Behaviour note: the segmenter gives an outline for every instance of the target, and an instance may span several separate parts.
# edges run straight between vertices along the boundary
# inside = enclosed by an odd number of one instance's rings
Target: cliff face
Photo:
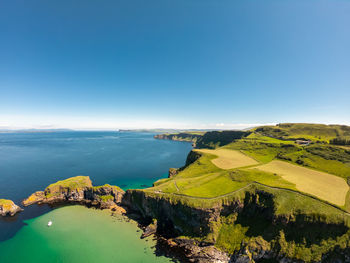
[[[249,135],[252,132],[246,131],[210,131],[212,132],[207,132],[197,140],[196,145],[197,148],[215,148],[226,145],[234,141],[235,140],[240,139]]]
[[[226,207],[219,205],[208,208],[198,208],[187,205],[181,202],[176,202],[157,196],[151,196],[142,191],[136,190],[127,190],[123,198],[122,204],[134,212],[141,214],[144,223],[152,225],[157,221],[156,231],[162,238],[159,239],[160,243],[167,249],[168,249],[180,259],[185,262],[199,262],[203,263],[216,262],[230,262],[230,255],[215,247],[216,236],[220,222],[220,218]],[[230,211],[237,211],[243,208],[243,204],[239,202],[233,202]],[[179,238],[179,236],[198,237],[204,241],[198,241],[198,239]]]
[[[8,216],[13,216],[18,212],[22,211],[22,209],[13,202],[13,201],[5,199],[0,199],[0,214],[1,216],[5,216],[10,215]]]
[[[157,219],[157,232],[167,237],[173,237],[181,235],[196,236],[204,236],[208,234],[212,231],[212,222],[216,222],[219,220],[220,212],[220,208],[216,207],[205,209],[190,207],[180,202],[172,202],[159,196],[149,196],[146,192],[135,190],[127,190],[123,198],[122,204],[128,207],[128,208],[141,214],[145,221],[150,221],[154,218]]]
[[[38,204],[48,203],[71,202],[76,202],[84,204],[91,205],[103,208],[109,208],[115,205],[120,203],[123,195],[124,195],[124,191],[119,188],[120,187],[112,186],[107,184],[102,186],[93,186],[89,177],[80,176],[74,177],[49,185],[44,191],[39,191],[34,193],[22,202],[24,206],[26,206],[37,203]]]
[[[183,141],[196,143],[197,140],[202,137],[202,135],[189,133],[177,133],[175,134],[163,134],[155,135],[154,138],[157,139],[162,139],[178,141]]]
[[[187,157],[186,160],[185,166],[180,168],[180,170],[184,169],[185,168],[193,163],[201,157],[203,155],[199,152],[195,151],[190,151],[190,152]]]
[[[210,132],[206,132],[202,134],[185,133],[167,134],[163,134],[155,135],[154,138],[159,139],[163,139],[179,141],[184,141],[193,142],[193,146],[197,148],[216,148],[230,143],[238,139],[248,136],[252,132],[246,131],[212,131]]]
[[[193,163],[203,155],[199,152],[191,150],[188,155],[186,159],[186,162],[184,166],[180,168],[169,168],[168,174],[168,178],[171,178],[175,176],[180,172],[185,169],[185,168]]]
[[[145,224],[156,222],[156,230],[159,235],[165,238],[163,240],[167,247],[181,255],[185,261],[206,263],[213,262],[253,262],[268,258],[276,259],[282,262],[300,262],[296,255],[290,252],[290,245],[302,238],[309,245],[320,242],[320,240],[343,238],[347,235],[349,228],[340,222],[336,224],[332,223],[321,222],[318,217],[312,218],[308,215],[297,214],[289,215],[276,215],[276,207],[271,193],[256,189],[248,192],[240,198],[218,202],[208,208],[197,206],[188,205],[180,199],[172,199],[171,195],[159,195],[139,190],[129,190],[125,193],[122,203],[134,212],[138,212],[144,220]],[[248,229],[248,239],[244,239],[238,244],[240,248],[234,251],[226,249],[225,245],[232,242],[231,238],[225,229],[229,229],[236,225],[240,230],[242,226]],[[325,249],[317,261],[321,261],[321,257],[331,257],[334,253],[337,257],[346,255],[345,250],[337,253]],[[286,244],[286,240],[293,242]]]

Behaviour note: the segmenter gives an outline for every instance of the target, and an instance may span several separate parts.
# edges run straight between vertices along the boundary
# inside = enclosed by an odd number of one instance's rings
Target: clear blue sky
[[[290,122],[350,123],[350,0],[313,1],[309,0],[154,0],[0,0],[0,127],[57,127],[80,128],[157,127],[218,127],[229,128],[237,124],[248,124]]]

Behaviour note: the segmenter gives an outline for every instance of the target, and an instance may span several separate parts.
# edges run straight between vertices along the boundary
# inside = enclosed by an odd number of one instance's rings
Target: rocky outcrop
[[[101,208],[109,208],[117,204],[121,203],[124,192],[123,190],[116,186],[112,186],[107,184],[106,185],[93,187],[85,191],[85,202],[90,203],[90,201],[93,206],[97,206]]]
[[[160,238],[158,242],[161,242],[164,249],[170,250],[171,254],[185,262],[206,263],[225,263],[231,262],[228,254],[211,245],[191,239],[177,238],[170,239]]]
[[[168,174],[168,178],[171,178],[179,173],[179,168],[169,168]]]
[[[23,210],[23,209],[16,205],[13,201],[5,199],[0,199],[0,215],[3,216],[13,216],[17,213]]]
[[[168,174],[168,178],[171,178],[175,176],[180,172],[182,171],[190,165],[199,159],[202,155],[200,152],[191,150],[188,155],[186,159],[185,165],[179,168],[169,168]]]
[[[203,136],[199,134],[187,133],[175,133],[173,134],[159,134],[154,136],[155,139],[161,139],[179,141],[184,141],[189,142],[196,143],[197,140]]]
[[[141,237],[142,238],[144,238],[154,234],[156,234],[157,230],[157,221],[158,220],[154,219],[151,224],[150,224],[144,228],[144,231]]]
[[[202,155],[203,154],[197,151],[195,151],[191,150],[186,159],[186,161],[185,166],[181,167],[180,170],[182,170],[190,165],[199,159]]]
[[[48,203],[46,204],[61,203],[79,203],[87,205],[90,205],[102,208],[110,208],[120,203],[124,194],[123,190],[116,186],[112,186],[107,184],[102,186],[93,186],[89,177],[85,176],[76,176],[50,185],[43,191],[39,191],[34,193],[22,202],[24,206],[35,204],[41,204]]]

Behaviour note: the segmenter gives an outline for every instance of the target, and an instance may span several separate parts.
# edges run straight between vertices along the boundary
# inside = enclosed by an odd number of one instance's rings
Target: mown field
[[[334,204],[341,206],[345,206],[345,200],[347,193],[349,189],[349,186],[344,179],[330,174],[318,171],[277,160],[275,160],[268,163],[255,168],[267,172],[275,173],[282,176],[282,178],[296,186],[296,189],[302,192],[310,194]]]
[[[184,168],[174,178],[159,180],[151,190],[201,198],[213,198],[223,196],[236,191],[254,182],[273,187],[278,187],[301,192],[315,197],[346,209],[350,208],[349,192],[348,177],[350,177],[350,153],[344,148],[321,144],[312,144],[308,146],[299,146],[294,141],[269,137],[256,133],[252,133],[242,139],[238,139],[222,147],[214,149],[197,149],[193,150],[202,154],[200,158],[188,167]]]
[[[230,169],[247,166],[259,164],[257,161],[250,157],[236,150],[224,149],[219,148],[214,150],[209,149],[205,149],[195,150],[204,153],[211,154],[216,156],[218,157],[211,160],[213,164],[214,164],[218,167],[225,170]]]

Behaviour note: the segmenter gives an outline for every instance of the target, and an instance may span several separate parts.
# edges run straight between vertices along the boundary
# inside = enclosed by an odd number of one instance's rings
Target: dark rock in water
[[[150,187],[147,185],[144,184],[140,185],[140,187],[145,188]]]
[[[196,240],[191,239],[187,239],[177,238],[171,239],[159,238],[157,242],[160,242],[163,249],[167,249],[172,255],[186,262],[210,263],[215,262],[226,263],[231,262],[229,255],[212,245],[203,244]]]

